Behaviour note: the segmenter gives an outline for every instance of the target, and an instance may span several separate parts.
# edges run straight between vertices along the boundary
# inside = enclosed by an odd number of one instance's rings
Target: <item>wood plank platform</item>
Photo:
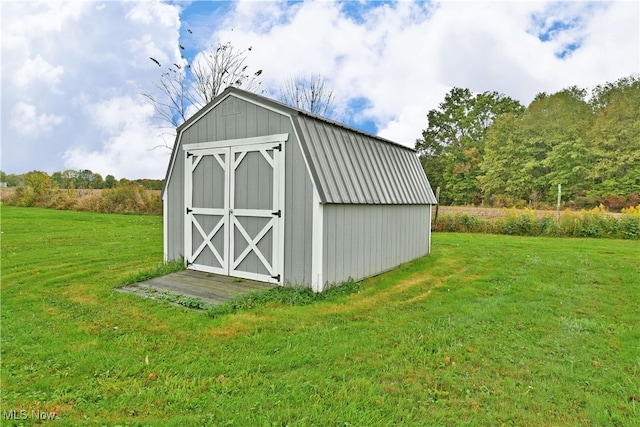
[[[123,292],[133,293],[152,298],[154,292],[169,292],[177,295],[200,298],[203,302],[209,305],[216,305],[229,301],[238,295],[255,291],[269,289],[278,286],[273,284],[228,276],[219,275],[191,270],[185,270],[129,285],[118,289]]]

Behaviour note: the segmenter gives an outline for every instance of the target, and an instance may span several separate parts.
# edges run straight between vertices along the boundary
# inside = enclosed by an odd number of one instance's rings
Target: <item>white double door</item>
[[[281,276],[283,248],[282,223],[283,219],[281,191],[283,187],[282,179],[283,143],[268,142],[256,144],[246,143],[226,147],[185,149],[185,255],[187,267],[197,270],[280,284]]]

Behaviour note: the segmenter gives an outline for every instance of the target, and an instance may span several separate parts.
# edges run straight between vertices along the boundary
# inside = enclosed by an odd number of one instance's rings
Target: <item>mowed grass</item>
[[[640,244],[634,241],[519,237],[446,233],[433,235],[433,254],[366,281],[355,294],[334,296],[308,306],[291,306],[273,303],[213,319],[205,313],[115,291],[130,276],[156,267],[162,259],[161,217],[105,215],[24,208],[2,207],[2,410],[57,412],[58,418],[50,425],[358,425],[516,425],[521,426],[640,425]]]

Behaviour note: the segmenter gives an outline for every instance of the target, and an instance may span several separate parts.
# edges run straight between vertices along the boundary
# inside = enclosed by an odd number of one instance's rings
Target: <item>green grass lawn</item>
[[[358,425],[516,425],[520,426],[561,425],[640,425],[640,243],[620,240],[542,238],[463,234],[434,234],[432,254],[364,282],[356,294],[331,297],[310,305],[294,306],[273,303],[213,319],[205,313],[115,291],[130,276],[157,266],[162,258],[162,219],[158,217],[107,215],[2,206],[2,269],[1,332],[3,425],[34,424],[31,410],[59,414],[51,425]],[[11,409],[29,416],[25,421],[7,420]]]

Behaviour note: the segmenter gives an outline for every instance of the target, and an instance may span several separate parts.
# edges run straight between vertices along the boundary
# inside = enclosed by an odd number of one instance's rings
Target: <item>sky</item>
[[[321,74],[333,91],[339,114],[337,119],[349,125],[411,147],[427,126],[427,111],[436,108],[453,87],[463,87],[475,92],[496,91],[528,105],[539,92],[553,93],[573,85],[588,89],[640,72],[640,1],[587,2],[497,1],[407,1],[383,2],[353,1],[161,1],[4,1],[0,2],[1,69],[1,135],[0,168],[7,173],[89,169],[104,176],[110,174],[119,179],[164,179],[173,140],[170,129],[164,128],[142,93],[156,94],[161,70],[149,57],[166,64],[180,61],[181,51],[189,59],[211,46],[228,42],[247,53],[248,70],[261,70],[263,95],[276,99],[284,82],[295,74]]]

